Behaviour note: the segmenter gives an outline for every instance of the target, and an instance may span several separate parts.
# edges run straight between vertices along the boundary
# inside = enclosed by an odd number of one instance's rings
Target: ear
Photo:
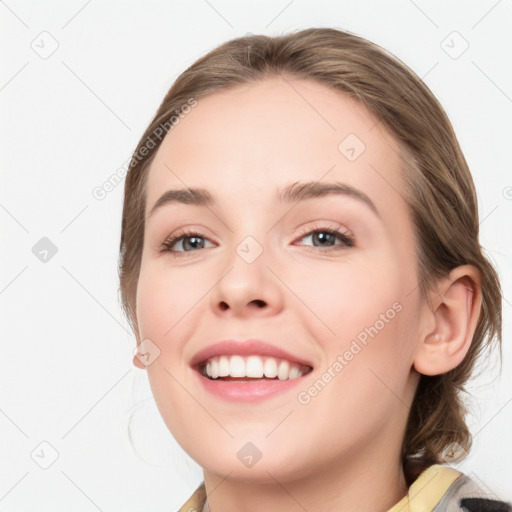
[[[136,346],[134,350],[133,363],[135,367],[145,370],[147,368],[146,367],[137,356],[139,354],[138,347],[140,343],[140,337],[138,331],[138,327],[136,327]]]
[[[415,355],[413,365],[418,372],[425,375],[436,375],[445,373],[459,365],[469,350],[480,314],[482,299],[480,274],[477,268],[471,265],[465,265],[454,268],[450,273],[448,278],[441,280],[438,284],[437,291],[432,293],[431,300],[434,308],[428,312],[433,317],[434,328],[422,336]]]

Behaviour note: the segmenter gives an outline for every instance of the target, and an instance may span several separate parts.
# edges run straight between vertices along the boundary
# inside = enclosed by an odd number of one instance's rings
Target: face
[[[156,403],[169,430],[186,452],[207,472],[267,483],[272,476],[282,482],[341,467],[339,461],[354,462],[377,457],[398,457],[408,411],[418,377],[411,369],[423,305],[417,285],[415,239],[400,172],[401,163],[396,142],[363,106],[315,81],[274,78],[207,96],[164,138],[148,173],[145,234],[137,296],[138,342],[149,339],[156,358],[146,368]],[[256,395],[247,388],[238,398],[217,393],[220,385],[235,391],[250,382],[210,380],[190,365],[201,350],[222,340],[241,341],[259,339],[308,364],[313,369],[297,379],[260,381],[260,390],[277,389],[272,395]],[[213,198],[209,205],[171,200],[152,210],[165,191],[181,189],[206,189]],[[293,202],[279,199],[286,187],[296,192],[301,184],[316,184],[316,193],[293,196]],[[341,191],[321,192],[321,186],[342,184]]]

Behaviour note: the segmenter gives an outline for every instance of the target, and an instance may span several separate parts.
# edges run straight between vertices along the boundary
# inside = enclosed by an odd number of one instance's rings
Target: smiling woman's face
[[[254,481],[285,481],[330,469],[338,471],[374,460],[398,460],[407,416],[419,375],[411,369],[417,343],[427,326],[422,324],[424,305],[417,286],[416,251],[412,220],[406,204],[397,143],[364,107],[345,96],[313,81],[270,78],[253,85],[245,85],[200,99],[197,106],[163,140],[148,174],[145,237],[136,299],[139,342],[148,338],[160,349],[160,355],[147,369],[155,400],[167,426],[180,445],[209,473]],[[211,385],[232,389],[248,383],[209,380],[190,365],[199,351],[228,338],[238,343],[248,339],[260,339],[308,363],[313,369],[290,386],[274,380],[260,383],[262,390],[271,385],[279,391],[267,396],[226,397],[211,390]],[[206,205],[173,201],[152,209],[160,197],[169,190],[205,188],[214,200]],[[289,201],[279,199],[284,189],[297,182],[292,191],[307,181],[318,185],[343,184],[345,193],[314,194]],[[163,246],[171,236],[196,233]],[[324,230],[338,229],[340,236]]]

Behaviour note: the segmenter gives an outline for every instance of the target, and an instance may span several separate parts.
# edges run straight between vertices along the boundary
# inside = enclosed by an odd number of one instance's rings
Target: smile
[[[312,368],[308,366],[288,361],[289,360],[272,357],[267,357],[256,355],[245,356],[237,355],[225,355],[209,358],[201,367],[201,374],[210,379],[219,379],[223,380],[240,379],[247,379],[245,380],[259,379],[294,380],[310,372]]]
[[[198,381],[199,386],[212,395],[225,401],[244,403],[252,403],[280,396],[286,397],[286,393],[299,385],[313,370],[313,363],[309,358],[292,353],[275,343],[271,343],[256,339],[237,340],[229,339],[207,345],[200,350],[190,359],[189,364]]]

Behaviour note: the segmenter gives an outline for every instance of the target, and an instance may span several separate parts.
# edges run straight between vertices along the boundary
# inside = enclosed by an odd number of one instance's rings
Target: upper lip
[[[285,359],[291,362],[311,367],[312,369],[312,363],[305,359],[297,356],[279,347],[257,339],[249,339],[244,341],[228,340],[217,342],[202,349],[194,355],[189,365],[197,368],[210,359],[217,356],[228,355],[243,355],[241,356],[257,355]]]

